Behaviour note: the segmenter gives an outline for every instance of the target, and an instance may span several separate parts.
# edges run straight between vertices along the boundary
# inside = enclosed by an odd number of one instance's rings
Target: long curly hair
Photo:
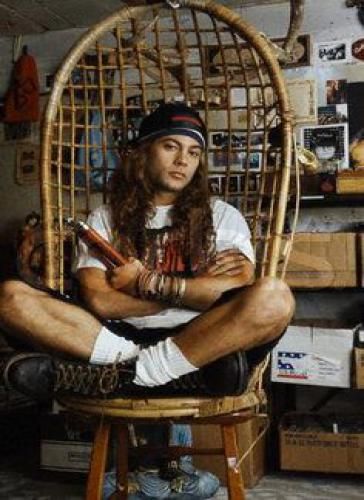
[[[114,235],[114,244],[125,253],[136,257],[142,261],[147,251],[146,225],[156,212],[152,202],[154,194],[153,187],[146,173],[148,166],[149,154],[152,140],[139,145],[123,155],[120,167],[115,171],[111,182],[110,201],[112,224]],[[207,265],[215,251],[215,233],[213,227],[212,213],[203,157],[201,157],[200,163],[191,181],[179,195],[172,209],[171,217],[173,230],[179,241],[183,241],[186,255],[183,255],[184,260],[190,263],[190,268],[200,273]]]

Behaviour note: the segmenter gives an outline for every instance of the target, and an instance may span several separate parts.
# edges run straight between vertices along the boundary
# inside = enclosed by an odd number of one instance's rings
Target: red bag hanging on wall
[[[4,106],[4,123],[31,122],[38,121],[40,116],[39,107],[39,83],[37,67],[35,59],[27,53],[27,49],[24,46],[23,53],[16,62],[14,66],[10,87],[5,95]]]

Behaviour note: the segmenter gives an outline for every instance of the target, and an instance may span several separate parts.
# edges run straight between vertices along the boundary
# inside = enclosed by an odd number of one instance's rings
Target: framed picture
[[[313,152],[319,161],[321,167],[328,169],[341,169],[348,168],[349,164],[348,131],[348,126],[346,122],[341,124],[335,124],[311,126],[303,127],[301,131],[301,143],[303,147]]]
[[[299,36],[293,48],[292,53],[294,62],[289,62],[282,64],[283,68],[285,69],[303,66],[309,66],[311,63],[311,39],[309,34],[305,34]],[[286,38],[281,38],[277,39],[273,39],[272,41],[279,46],[283,46]]]
[[[312,79],[302,80],[296,79],[294,80],[286,80],[287,89],[290,99],[291,106],[297,123],[317,122],[317,98],[316,81]]]
[[[319,64],[347,63],[351,61],[351,43],[345,39],[340,41],[320,42],[315,44],[314,48],[315,58],[315,62]]]
[[[39,146],[32,144],[19,144],[16,148],[16,164],[15,179],[18,184],[33,184],[39,182]]]

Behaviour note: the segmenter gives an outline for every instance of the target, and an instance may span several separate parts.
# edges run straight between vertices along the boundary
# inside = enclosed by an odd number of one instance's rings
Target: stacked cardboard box
[[[358,388],[359,389],[364,389],[364,350],[363,348],[355,347],[354,352],[354,387]]]
[[[272,352],[271,373],[271,380],[277,382],[310,385],[341,387],[350,387],[351,362],[354,336],[352,329],[341,329],[298,326],[289,326],[286,332]]]
[[[293,413],[285,415],[281,422],[279,431],[280,441],[280,464],[282,470],[309,471],[343,473],[355,473],[362,474],[364,470],[364,435],[363,416],[357,415],[350,417],[346,415],[341,417],[326,415]]]
[[[41,421],[41,433],[40,466],[42,470],[58,471],[63,472],[88,472],[93,442],[93,427],[84,420],[64,412],[57,414],[50,414],[44,415]]]
[[[298,288],[345,287],[353,287],[357,285],[356,233],[297,233],[294,238],[292,251],[290,257],[287,269],[286,280],[290,286]]]

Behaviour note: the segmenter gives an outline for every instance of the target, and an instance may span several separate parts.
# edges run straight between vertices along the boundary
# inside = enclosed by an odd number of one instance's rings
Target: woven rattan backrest
[[[118,152],[134,135],[141,118],[161,101],[184,100],[200,111],[209,131],[209,142],[206,157],[209,173],[208,180],[212,194],[228,201],[242,211],[250,226],[257,255],[257,275],[276,275],[287,255],[284,250],[289,235],[283,234],[290,176],[291,152],[291,121],[288,100],[280,68],[263,37],[234,12],[220,5],[203,1],[180,1],[180,8],[174,9],[165,4],[152,6],[125,7],[88,31],[71,50],[57,73],[44,120],[42,140],[42,197],[46,247],[46,277],[48,285],[63,289],[66,274],[64,260],[65,242],[72,241],[63,221],[65,217],[84,219],[92,208],[107,200],[109,178],[118,161]],[[279,125],[282,131],[272,148],[270,130]]]

